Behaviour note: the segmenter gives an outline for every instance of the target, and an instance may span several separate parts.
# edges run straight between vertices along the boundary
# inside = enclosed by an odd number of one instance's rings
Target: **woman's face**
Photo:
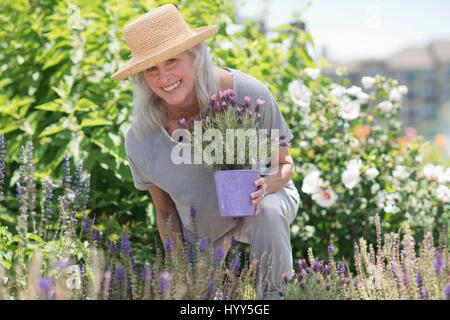
[[[143,72],[146,80],[149,86],[155,94],[165,101],[168,107],[189,107],[197,105],[197,100],[194,85],[195,74],[193,65],[194,57],[187,51],[175,56],[174,57],[147,69]]]

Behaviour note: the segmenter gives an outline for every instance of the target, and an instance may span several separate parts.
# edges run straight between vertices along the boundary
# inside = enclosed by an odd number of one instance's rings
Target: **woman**
[[[125,136],[125,147],[136,189],[149,191],[156,209],[158,229],[163,242],[178,236],[188,240],[192,230],[192,217],[195,212],[199,237],[209,237],[215,247],[229,248],[231,237],[250,244],[252,261],[259,261],[258,277],[264,277],[264,299],[280,299],[282,276],[292,271],[292,258],[289,227],[297,213],[300,197],[291,179],[294,166],[286,145],[279,148],[278,167],[275,174],[264,176],[254,181],[258,190],[250,195],[257,208],[255,216],[243,218],[220,218],[218,208],[213,173],[200,164],[174,164],[171,158],[171,151],[178,142],[171,135],[178,126],[177,119],[194,116],[207,108],[211,95],[221,90],[234,89],[240,105],[246,95],[255,100],[261,98],[266,101],[262,111],[262,127],[269,129],[279,129],[287,142],[294,137],[285,122],[272,95],[261,82],[238,70],[213,66],[211,58],[203,41],[218,31],[216,25],[194,29],[190,29],[175,7],[171,5],[164,5],[136,19],[124,28],[125,38],[132,54],[131,60],[111,77],[116,80],[134,77],[134,104],[132,124]],[[170,218],[173,234],[167,234],[166,223]],[[278,165],[273,158],[272,166]]]

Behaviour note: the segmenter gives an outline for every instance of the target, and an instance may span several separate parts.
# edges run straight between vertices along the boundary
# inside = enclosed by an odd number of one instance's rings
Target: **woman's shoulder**
[[[148,129],[140,127],[134,125],[130,125],[125,131],[124,137],[125,149],[128,155],[136,152],[139,150],[147,149],[147,148],[158,143],[158,136],[157,132],[154,132]]]
[[[238,98],[242,99],[246,96],[251,96],[249,97],[268,99],[271,95],[269,90],[267,86],[260,80],[250,74],[237,69],[230,69],[233,74],[235,83],[234,86],[237,92]]]

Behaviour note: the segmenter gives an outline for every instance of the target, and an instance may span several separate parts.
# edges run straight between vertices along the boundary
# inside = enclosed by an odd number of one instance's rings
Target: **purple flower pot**
[[[219,209],[221,217],[235,217],[254,216],[255,206],[251,201],[250,194],[258,189],[254,185],[254,181],[260,177],[259,170],[226,170],[224,171],[216,171],[214,174]]]

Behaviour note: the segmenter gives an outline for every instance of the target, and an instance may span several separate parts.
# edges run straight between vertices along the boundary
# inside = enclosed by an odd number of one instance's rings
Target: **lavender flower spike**
[[[123,233],[121,237],[121,247],[122,251],[125,255],[129,255],[131,251],[131,244],[130,237],[125,233]]]
[[[214,253],[214,257],[215,261],[219,262],[223,260],[225,256],[225,254],[223,248],[219,247],[215,249]]]
[[[434,266],[436,274],[440,274],[442,271],[444,267],[444,260],[441,253],[440,252],[436,250],[434,258]]]
[[[159,285],[160,283],[159,289],[159,293],[162,294],[163,294],[169,289],[171,277],[170,273],[168,271],[164,271],[160,273]]]
[[[49,278],[45,277],[43,277],[38,280],[38,286],[40,294],[44,297],[49,300],[53,298],[53,287],[52,282]]]
[[[444,291],[444,295],[446,300],[450,300],[450,284],[448,285],[447,286]]]

